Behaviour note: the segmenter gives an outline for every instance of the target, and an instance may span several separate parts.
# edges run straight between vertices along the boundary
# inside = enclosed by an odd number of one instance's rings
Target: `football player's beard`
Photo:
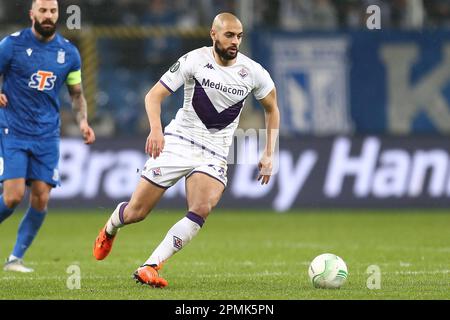
[[[55,34],[56,30],[56,24],[49,20],[46,20],[41,23],[40,23],[36,20],[35,19],[34,26],[35,30],[42,36],[45,38],[49,38]],[[45,24],[50,24],[53,26],[49,28],[44,28],[42,25]]]
[[[236,53],[233,55],[229,54],[227,51],[227,49],[223,49],[219,47],[219,42],[217,41],[214,46],[215,51],[222,59],[227,60],[231,60],[235,59],[239,51],[237,47],[236,48]]]

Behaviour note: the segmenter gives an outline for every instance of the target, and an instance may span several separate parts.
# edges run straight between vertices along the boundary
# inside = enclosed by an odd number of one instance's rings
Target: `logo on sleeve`
[[[172,65],[170,69],[170,70],[171,73],[175,73],[177,70],[178,72],[178,70],[180,66],[180,61],[178,61]]]
[[[47,71],[39,70],[31,76],[30,81],[28,85],[31,88],[36,89],[40,91],[48,90],[52,90],[54,87],[55,82],[57,78],[52,72]]]

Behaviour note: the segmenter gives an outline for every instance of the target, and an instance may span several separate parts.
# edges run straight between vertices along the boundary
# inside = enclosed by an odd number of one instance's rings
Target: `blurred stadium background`
[[[241,206],[270,206],[281,211],[296,207],[352,206],[447,206],[450,193],[448,146],[446,137],[450,132],[450,0],[395,0],[391,1],[367,0],[271,0],[265,1],[239,0],[61,0],[60,30],[79,47],[83,58],[84,85],[89,105],[90,118],[99,139],[92,149],[85,148],[79,140],[63,140],[61,168],[63,187],[55,191],[53,205],[64,206],[70,202],[88,205],[106,205],[109,200],[129,197],[138,178],[136,171],[146,159],[140,151],[149,129],[142,99],[147,91],[182,54],[197,47],[210,44],[208,33],[211,20],[219,11],[232,11],[243,19],[246,35],[242,50],[268,68],[277,85],[282,119],[280,145],[280,172],[269,188],[261,189],[250,179],[252,171],[249,167],[238,172],[233,165],[230,170],[230,187],[223,203]],[[28,1],[1,1],[0,6],[0,35],[4,36],[28,25]],[[248,99],[240,124],[243,129],[263,127],[263,112],[254,99]],[[67,138],[79,136],[71,113],[69,96],[66,92],[62,97],[63,136]],[[183,91],[179,91],[167,100],[162,117],[165,125],[171,120],[182,103]],[[381,7],[381,30],[367,30],[367,6],[373,4]],[[77,4],[81,10],[81,30],[67,30],[65,21],[71,16],[66,9]],[[182,203],[183,187],[169,191],[170,204],[177,206]]]
[[[96,145],[89,149],[77,138],[79,133],[72,116],[67,92],[62,97],[63,141],[60,170],[64,185],[53,193],[52,206],[64,207],[69,205],[104,206],[129,197],[139,176],[137,172],[146,159],[142,151],[148,128],[143,99],[147,91],[182,54],[199,46],[210,45],[209,28],[212,19],[219,11],[232,11],[242,18],[246,31],[242,50],[267,68],[277,84],[282,121],[281,126],[279,173],[268,188],[260,188],[252,179],[256,172],[253,166],[230,166],[230,184],[221,205],[227,207],[271,207],[280,211],[302,207],[448,207],[450,195],[449,147],[450,117],[450,1],[444,0],[317,0],[241,0],[60,0],[60,30],[79,47],[82,54],[84,83],[90,110],[90,118],[98,137]],[[28,1],[1,1],[0,6],[0,35],[4,36],[28,25]],[[263,111],[256,101],[248,99],[240,124],[243,129],[263,127]],[[164,125],[168,123],[182,104],[183,89],[167,99],[162,117]],[[369,30],[366,25],[368,6],[373,4],[381,7],[381,30]],[[181,184],[168,192],[163,206],[184,207],[184,188]],[[66,10],[72,4],[81,8],[81,30],[66,30],[65,23],[70,15]]]
[[[83,60],[83,81],[89,105],[90,118],[97,135],[97,142],[89,148],[81,142],[67,93],[61,95],[63,123],[60,170],[63,185],[52,192],[50,216],[26,260],[38,271],[32,276],[2,276],[0,298],[83,299],[218,299],[411,298],[448,299],[449,279],[448,239],[450,196],[450,0],[440,0],[60,0],[60,31],[79,47]],[[228,187],[212,220],[196,242],[163,271],[174,285],[162,293],[130,286],[130,274],[180,216],[186,207],[183,180],[167,192],[150,222],[132,226],[123,233],[109,260],[99,264],[91,256],[92,240],[118,201],[128,200],[139,178],[139,170],[145,162],[144,143],[149,130],[144,108],[144,97],[147,91],[180,56],[194,48],[210,45],[209,30],[211,20],[220,11],[235,12],[244,23],[245,33],[242,51],[261,63],[271,74],[277,85],[281,120],[278,172],[268,186],[262,187],[256,182],[256,165],[230,165]],[[314,291],[307,279],[308,259],[327,251],[341,255],[350,267],[349,285],[339,292]],[[29,1],[0,1],[0,37],[30,25],[27,13]],[[248,99],[241,118],[241,129],[264,127],[263,111],[256,101]],[[2,225],[0,250],[5,257],[13,244],[20,217],[16,214]],[[83,290],[66,290],[67,266],[74,263],[83,267]],[[375,263],[383,269],[383,290],[378,293],[366,287],[367,267]],[[163,123],[167,125],[182,104],[183,90],[179,90],[164,104]],[[368,5],[378,5],[381,9],[381,30],[369,30],[366,25]],[[81,30],[69,30],[65,27],[70,4],[81,7]],[[248,147],[255,148],[256,142],[249,140]],[[278,216],[274,211],[294,213]]]

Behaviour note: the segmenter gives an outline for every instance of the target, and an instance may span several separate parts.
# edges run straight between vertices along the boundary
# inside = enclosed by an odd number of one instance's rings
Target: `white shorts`
[[[188,177],[197,172],[205,174],[219,181],[226,187],[227,183],[227,162],[225,157],[216,154],[207,148],[189,139],[177,134],[166,133],[164,150],[157,159],[151,158],[147,161],[142,171],[142,177],[148,181],[162,188],[166,189],[172,187],[181,177]]]

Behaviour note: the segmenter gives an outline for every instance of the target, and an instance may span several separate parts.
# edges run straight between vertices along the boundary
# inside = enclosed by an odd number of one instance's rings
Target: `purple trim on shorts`
[[[204,218],[203,218],[197,214],[193,212],[189,211],[186,216],[186,218],[187,218],[195,223],[196,223],[201,227],[202,227],[205,221]]]
[[[206,175],[218,181],[224,185],[224,188],[228,187],[226,185],[223,181],[216,177],[208,173],[201,171],[194,171],[196,170],[193,171],[186,176],[185,179],[187,179],[193,175],[193,174],[198,173]]]
[[[128,204],[128,202],[126,202],[122,204],[119,209],[119,218],[122,225],[125,225],[123,214],[125,209]]]
[[[158,184],[154,182],[145,176],[143,175],[141,175],[141,178],[145,179],[145,180],[154,185],[157,187],[161,188],[166,190],[170,188],[171,187],[166,187]]]
[[[173,90],[169,88],[170,87],[161,80],[158,81],[166,88],[166,89],[172,93],[174,93],[174,91]]]
[[[164,135],[174,136],[187,141],[191,143],[191,144],[201,148],[204,150],[208,151],[210,153],[214,156],[216,156],[226,161],[227,159],[226,157],[219,154],[205,146],[196,142],[193,140],[183,137],[183,136],[167,132],[165,132]]]

